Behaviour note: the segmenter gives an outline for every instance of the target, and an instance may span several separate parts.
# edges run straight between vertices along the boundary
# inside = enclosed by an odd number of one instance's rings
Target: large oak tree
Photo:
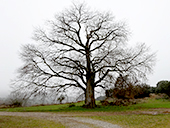
[[[28,44],[23,46],[21,54],[20,54],[24,64],[18,71],[19,75],[15,82],[16,90],[21,90],[30,96],[39,94],[48,89],[55,89],[57,93],[67,90],[71,87],[76,87],[84,91],[85,97],[85,105],[91,108],[95,107],[95,88],[97,87],[106,88],[113,84],[115,79],[119,74],[129,75],[133,77],[144,78],[152,69],[154,61],[154,54],[150,53],[145,44],[139,44],[132,48],[128,47],[127,42],[127,38],[128,32],[124,23],[115,20],[111,13],[105,12],[92,11],[83,4],[74,5],[74,3],[71,8],[55,15],[54,19],[47,22],[47,26],[44,29],[40,28],[36,29],[33,38],[38,44]]]

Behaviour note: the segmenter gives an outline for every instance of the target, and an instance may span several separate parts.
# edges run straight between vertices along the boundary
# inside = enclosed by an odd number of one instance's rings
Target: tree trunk
[[[85,95],[85,107],[90,108],[94,108],[96,107],[94,95],[94,86],[95,88],[94,84],[95,78],[95,74],[93,73],[91,67],[92,69],[92,66],[90,58],[90,51],[88,47],[89,47],[87,42],[86,47],[87,47],[86,50],[86,55],[87,67],[86,82],[87,80]]]
[[[88,108],[95,108],[96,106],[95,102],[94,89],[93,83],[94,83],[93,79],[89,79],[87,83],[87,85],[85,95],[85,106]]]

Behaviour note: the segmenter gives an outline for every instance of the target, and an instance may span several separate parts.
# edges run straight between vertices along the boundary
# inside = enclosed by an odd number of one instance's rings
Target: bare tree
[[[61,92],[67,90],[71,87],[79,88],[84,91],[85,97],[85,105],[90,108],[94,108],[96,106],[94,92],[96,87],[106,88],[112,84],[116,75],[125,74],[142,78],[152,70],[154,59],[154,54],[150,54],[148,49],[145,44],[137,45],[137,47],[132,48],[128,48],[126,43],[128,32],[124,23],[116,22],[112,14],[104,12],[90,11],[84,4],[74,5],[71,8],[60,13],[55,16],[54,20],[48,21],[46,29],[36,29],[34,36],[34,40],[39,43],[35,45],[32,44],[24,45],[22,49],[21,56],[22,60],[26,63],[18,70],[19,76],[15,83],[19,87],[16,89],[29,92],[29,96],[40,94],[49,90],[54,90],[57,92]]]

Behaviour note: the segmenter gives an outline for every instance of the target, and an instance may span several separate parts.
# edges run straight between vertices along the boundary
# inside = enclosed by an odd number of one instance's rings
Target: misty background
[[[132,0],[106,0],[108,1],[100,0],[85,0],[87,1],[79,0],[75,1],[69,0],[31,0],[27,1],[19,0],[0,0],[0,64],[0,97],[6,97],[11,92],[10,85],[10,81],[15,78],[17,70],[22,64],[22,63],[19,57],[19,54],[21,46],[28,43],[35,43],[31,38],[33,34],[34,28],[44,25],[46,21],[52,19],[56,13],[59,13],[65,9],[70,7],[73,2],[84,2],[92,9],[102,11],[108,11],[112,12],[115,17],[116,21],[122,21],[126,23],[131,33],[128,43],[132,44],[143,42],[150,46],[152,52],[157,52],[157,61],[155,67],[152,69],[154,70],[153,74],[149,75],[147,84],[154,86],[161,80],[170,80],[170,73],[169,71],[170,67],[169,62],[170,64],[170,30],[170,1],[168,0]]]

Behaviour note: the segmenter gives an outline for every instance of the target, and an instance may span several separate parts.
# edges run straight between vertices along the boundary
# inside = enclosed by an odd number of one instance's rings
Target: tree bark
[[[85,95],[85,106],[88,108],[95,108],[96,106],[95,102],[94,89],[94,84],[93,86],[94,82],[93,79],[89,79],[87,83],[87,85]]]
[[[87,46],[86,53],[87,68],[86,81],[87,81],[85,95],[85,106],[88,108],[95,108],[96,106],[95,102],[94,89],[95,88],[94,83],[95,79],[95,75],[92,70],[91,67],[92,67],[90,57],[90,51],[88,47],[88,42],[86,45],[86,48]]]

